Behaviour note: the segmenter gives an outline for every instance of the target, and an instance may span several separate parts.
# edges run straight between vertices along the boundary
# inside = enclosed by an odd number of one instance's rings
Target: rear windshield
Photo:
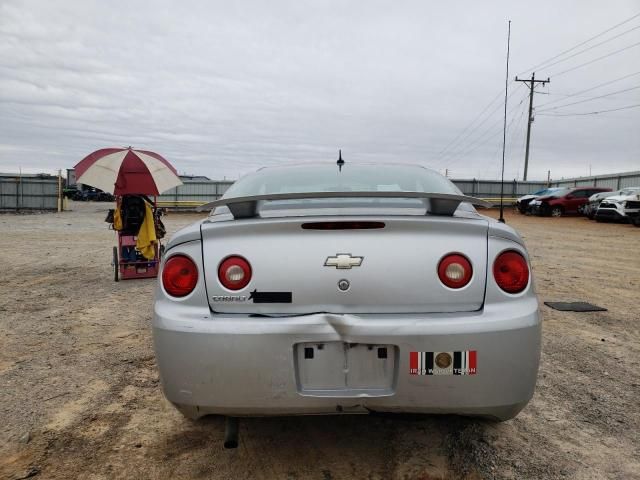
[[[560,189],[561,188],[545,188],[545,189],[537,191],[530,195],[541,196],[546,196],[550,195],[554,192]]]
[[[460,190],[448,179],[435,171],[415,166],[399,165],[344,165],[340,171],[335,164],[267,168],[241,178],[230,187],[225,194],[225,198],[276,193],[336,192],[351,191],[383,191],[396,192],[409,191],[433,193],[461,194]]]
[[[560,188],[550,193],[548,196],[555,197],[557,198],[565,196],[566,194],[570,192],[570,189],[566,188]]]

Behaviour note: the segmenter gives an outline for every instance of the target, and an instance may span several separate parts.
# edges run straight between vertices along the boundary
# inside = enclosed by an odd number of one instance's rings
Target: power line
[[[570,116],[578,116],[595,115],[605,113],[612,112],[640,107],[640,104],[636,104],[623,107],[612,109],[603,110],[590,112],[574,113],[559,114],[547,113],[542,113],[538,115],[545,116],[555,116],[559,117]]]
[[[548,108],[540,110],[537,110],[537,113],[543,113],[541,112],[551,111],[563,108],[570,106],[587,102],[603,98],[622,93],[630,91],[639,89],[640,85],[606,94],[599,96],[586,99],[566,104]]]
[[[640,42],[624,47],[618,50],[614,51],[592,60],[557,73],[550,75],[550,77],[557,77],[564,74],[594,63],[598,61],[609,57],[640,45]]]
[[[537,92],[544,95],[549,95],[557,97],[553,103],[559,102],[560,101],[564,101],[568,98],[585,99],[593,99],[598,97],[589,96],[583,95],[576,95],[556,92],[552,93],[548,92]],[[543,106],[539,104],[533,108],[539,108]],[[552,102],[548,102],[542,105],[546,105]]]
[[[635,27],[617,35],[606,40],[591,46],[576,53],[567,57],[552,63],[544,65],[545,69],[563,62],[575,57],[609,42],[622,36],[630,32],[635,30],[640,29],[640,25]]]
[[[526,111],[527,110],[523,108],[521,113],[513,129],[512,137],[509,143],[509,145],[508,149],[510,158],[511,158],[512,151],[514,142],[518,132],[518,128]]]
[[[438,164],[443,164],[449,166],[460,158],[463,154],[467,154],[476,149],[474,148],[485,143],[484,141],[478,145],[478,142],[486,138],[486,134],[491,132],[497,126],[501,119],[498,119],[487,128],[483,131],[469,143],[465,145],[461,148],[457,150],[453,150],[439,161]],[[451,160],[453,156],[458,156],[458,159]],[[524,99],[517,105],[519,106],[522,102]]]
[[[507,147],[509,159],[512,159],[513,145],[517,136],[518,132],[518,128],[527,109],[522,107],[519,117],[516,113],[512,119],[511,122],[507,128],[507,131],[512,131],[511,138]],[[496,157],[500,149],[500,144],[494,153],[491,158]],[[518,118],[515,124],[512,129],[511,127],[515,118]]]
[[[448,150],[467,130],[491,107],[493,103],[501,97],[502,93],[503,92],[499,92],[496,97],[495,96],[478,115],[462,130],[460,134],[453,139],[443,150],[438,153],[438,157],[444,154],[444,152]]]
[[[499,125],[502,118],[499,118],[486,129],[472,142],[470,144],[454,153],[458,154],[458,158],[452,160],[446,163],[447,167],[451,165],[465,156],[471,153],[501,132],[502,131],[494,131],[494,128]],[[509,110],[508,114],[510,114],[522,105],[527,96],[526,94],[515,107]],[[508,130],[518,114],[516,113],[511,119],[507,128]]]
[[[518,75],[522,75],[525,73],[530,72],[564,55],[565,54],[570,52],[581,46],[586,44],[623,25],[635,19],[636,18],[640,17],[640,13],[639,13],[615,25],[592,37],[562,52],[534,66],[529,68],[518,74]]]
[[[491,139],[498,135],[497,134],[502,132],[496,132],[492,135],[488,135],[482,142],[478,143],[474,146],[464,151],[464,155],[468,155],[476,150],[481,146],[487,143]],[[517,113],[512,116],[506,128],[507,131],[509,131],[514,121],[517,117]],[[524,98],[516,107],[516,108],[520,106],[523,102]],[[499,121],[493,124],[494,127],[498,125]],[[490,132],[490,129],[487,129],[486,132]],[[483,137],[480,137],[476,140],[479,140]],[[513,112],[514,108],[509,113]],[[525,110],[523,108],[523,113]]]
[[[609,85],[630,77],[640,74],[640,71],[609,81],[594,86],[565,96],[565,98],[557,99],[538,105],[538,108],[561,101],[565,100],[567,98],[577,96],[583,93],[586,93],[601,87]],[[552,95],[554,93],[548,93]]]
[[[479,128],[491,118],[494,113],[498,111],[502,104],[498,104],[486,117],[465,135],[452,145],[447,153],[439,155],[436,159],[439,163],[456,152],[456,151],[450,149],[457,147],[460,143],[468,138]],[[511,98],[519,89],[515,89],[509,94],[508,98]],[[498,98],[503,94],[501,92],[497,98]],[[490,103],[494,103],[496,99],[495,99]]]

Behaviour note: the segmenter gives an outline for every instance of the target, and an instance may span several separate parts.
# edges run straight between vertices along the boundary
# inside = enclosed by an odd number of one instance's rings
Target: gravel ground
[[[249,419],[241,422],[241,446],[233,452],[222,449],[224,426],[220,417],[194,421],[183,419],[162,396],[154,361],[150,328],[153,279],[113,283],[110,257],[115,238],[103,221],[109,204],[72,204],[73,211],[58,214],[0,215],[0,263],[4,273],[0,282],[0,478],[93,479],[127,478],[312,479],[364,478],[375,479],[478,479],[601,478],[640,479],[640,307],[640,229],[628,225],[598,224],[582,218],[537,218],[508,214],[506,220],[522,233],[531,252],[540,301],[585,300],[608,308],[608,312],[586,313],[557,312],[544,306],[544,336],[542,362],[535,398],[516,419],[501,424],[447,416],[346,416]],[[191,214],[174,214],[165,218],[169,233],[199,218]]]

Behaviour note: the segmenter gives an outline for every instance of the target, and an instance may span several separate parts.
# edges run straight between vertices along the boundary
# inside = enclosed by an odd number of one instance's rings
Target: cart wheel
[[[118,252],[118,248],[114,246],[113,249],[113,255],[114,275],[114,281],[117,282],[119,281],[119,267]]]

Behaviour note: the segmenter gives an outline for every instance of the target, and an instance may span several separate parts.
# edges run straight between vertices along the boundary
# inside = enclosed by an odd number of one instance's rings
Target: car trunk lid
[[[227,313],[277,315],[324,312],[341,313],[399,313],[476,311],[481,308],[484,300],[487,258],[487,220],[478,216],[474,218],[423,216],[385,217],[298,217],[205,222],[201,225],[206,286],[210,307],[214,312]],[[445,287],[438,278],[437,267],[443,256],[452,252],[463,253],[473,265],[473,277],[468,285],[457,290]],[[232,255],[243,256],[252,266],[252,279],[246,287],[238,291],[227,290],[218,279],[218,268],[222,261]],[[335,224],[351,222],[357,228],[335,228]]]

